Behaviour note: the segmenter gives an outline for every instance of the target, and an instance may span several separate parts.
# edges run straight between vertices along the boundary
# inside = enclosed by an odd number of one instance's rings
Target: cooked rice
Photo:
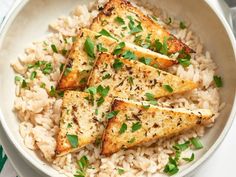
[[[65,49],[70,51],[73,41],[73,37],[77,35],[80,27],[88,26],[92,20],[98,13],[97,7],[105,3],[105,0],[98,0],[98,2],[93,2],[88,7],[84,5],[80,5],[72,12],[70,16],[61,17],[54,23],[49,26],[54,30],[44,41],[36,42],[30,47],[25,50],[25,54],[13,63],[12,66],[19,75],[25,78],[28,85],[27,89],[21,88],[20,83],[16,84],[16,96],[14,108],[20,121],[20,132],[26,147],[36,152],[46,160],[50,162],[55,169],[68,176],[73,176],[77,168],[76,160],[80,159],[84,154],[88,157],[90,164],[93,168],[89,168],[87,171],[88,176],[99,176],[103,177],[118,176],[117,169],[121,168],[125,170],[124,176],[152,176],[163,171],[164,166],[168,161],[169,155],[173,154],[172,146],[177,142],[182,143],[191,138],[204,135],[204,128],[201,127],[183,134],[167,140],[163,139],[158,141],[153,144],[150,143],[144,146],[128,150],[123,150],[114,154],[110,157],[104,157],[100,156],[100,149],[94,145],[89,145],[80,150],[79,152],[70,154],[54,159],[56,144],[56,138],[59,128],[59,122],[61,110],[62,99],[59,97],[54,97],[50,96],[51,86],[55,87],[60,75],[60,65],[65,62],[65,57],[61,54],[53,52],[51,48],[51,44],[56,44],[58,51]],[[193,32],[188,29],[179,30],[179,20],[175,19],[171,25],[167,27],[163,22],[162,24],[184,42],[197,52],[192,54],[191,65],[185,69],[180,65],[173,66],[168,71],[185,79],[189,79],[199,83],[200,87],[186,94],[160,98],[158,101],[163,107],[183,107],[191,109],[204,108],[210,109],[214,113],[216,118],[219,113],[219,109],[223,107],[220,103],[219,90],[213,85],[213,76],[217,68],[211,57],[210,53],[205,50],[199,39]],[[48,75],[43,74],[40,69],[36,69],[37,75],[34,80],[30,80],[31,73],[34,69],[28,69],[27,66],[38,61],[46,61],[52,63],[53,71]],[[149,7],[145,7],[148,11],[139,6],[145,13],[150,14],[155,10]],[[164,21],[168,17],[163,13],[153,15],[161,16],[160,20]],[[191,150],[184,152],[190,154]],[[42,88],[42,83],[46,86]],[[180,164],[185,164],[181,160]]]

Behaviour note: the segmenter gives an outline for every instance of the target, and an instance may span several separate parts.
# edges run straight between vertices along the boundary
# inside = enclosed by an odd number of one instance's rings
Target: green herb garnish
[[[133,123],[132,126],[132,132],[134,132],[140,129],[142,126],[141,122],[135,122],[137,123]]]
[[[163,85],[163,88],[170,93],[174,92],[173,91],[173,88],[169,85],[165,84],[167,85]]]
[[[178,61],[183,67],[188,67],[191,63],[190,64],[190,59],[184,58],[179,58]]]
[[[132,85],[134,84],[133,79],[130,75],[128,78],[128,81],[131,86]]]
[[[15,76],[15,82],[17,82],[21,81],[21,77],[19,76]]]
[[[181,29],[185,29],[186,27],[185,22],[181,21],[179,24],[179,26]]]
[[[87,157],[87,155],[86,157],[85,155],[81,157],[80,160],[77,161],[77,165],[79,166],[79,169],[77,170],[75,175],[73,176],[76,177],[85,177],[86,175],[86,171],[89,166],[89,161]]]
[[[161,50],[160,51],[161,54],[167,55],[168,53],[168,46],[167,42],[168,38],[166,37],[164,37],[164,38]]]
[[[107,96],[108,92],[109,92],[110,88],[109,86],[105,87],[102,87],[100,84],[97,88],[97,93],[98,93],[103,97]]]
[[[113,52],[114,55],[118,55],[121,54],[122,50],[125,46],[125,42],[122,42],[118,44],[115,48]]]
[[[111,75],[108,73],[102,77],[103,80],[111,78]]]
[[[97,43],[97,51],[100,52],[107,52],[109,50],[105,48],[104,48],[102,44],[103,43],[99,43],[98,45]]]
[[[112,38],[116,40],[117,41],[119,40],[117,39],[110,34],[107,30],[103,29],[98,33],[104,36]]]
[[[37,73],[38,72],[34,71],[31,73],[30,79],[32,80],[36,77]]]
[[[176,174],[179,170],[179,168],[178,168],[176,160],[171,157],[169,157],[169,161],[166,165],[164,169],[164,172],[168,174],[168,175],[172,175]]]
[[[21,86],[22,88],[26,88],[27,86],[27,82],[23,79]]]
[[[197,149],[202,149],[203,147],[203,146],[199,138],[197,137],[195,138],[191,138],[190,141],[196,150]]]
[[[116,22],[120,25],[124,25],[125,23],[126,22],[122,19],[124,18],[122,18],[118,16],[114,19],[115,21]]]
[[[119,175],[121,175],[125,173],[125,170],[120,168],[117,169]]]
[[[78,136],[76,135],[71,135],[67,134],[66,136],[72,148],[74,148],[78,147]]]
[[[176,150],[183,151],[187,149],[189,147],[190,143],[189,141],[184,142],[186,143],[178,144],[176,144],[172,147]]]
[[[55,45],[53,44],[52,43],[51,47],[53,51],[53,52],[58,53],[58,51]]]
[[[109,112],[106,116],[107,119],[110,119],[116,116],[119,112],[120,111],[117,110]]]
[[[143,57],[138,60],[146,65],[150,65],[150,64],[152,60],[149,58],[145,58]]]
[[[115,62],[113,64],[113,68],[116,70],[118,70],[122,68],[124,64],[123,62],[118,59],[115,59]]]
[[[150,104],[157,105],[157,102],[154,95],[150,93],[146,93],[145,95],[147,99],[147,102],[148,100]]]
[[[213,79],[215,83],[215,85],[219,88],[223,86],[222,78],[219,76],[214,76]]]
[[[135,138],[134,136],[133,139],[132,137],[129,141],[128,139],[128,143],[132,144],[133,142],[134,144]]]
[[[135,54],[132,52],[128,50],[129,51],[125,51],[122,56],[124,56],[122,57],[130,60],[135,60],[137,58]]]
[[[49,74],[53,71],[52,64],[50,63],[48,63],[44,66],[43,66],[42,70],[43,74]]]
[[[166,20],[166,24],[169,25],[172,23],[172,18],[170,17]]]
[[[193,152],[190,158],[181,158],[184,160],[188,162],[190,162],[194,160],[194,154]]]
[[[84,49],[88,56],[92,58],[95,58],[94,48],[94,44],[92,40],[91,41],[90,37],[87,37],[84,45]]]
[[[119,134],[123,134],[127,129],[127,124],[123,123],[121,126],[120,131],[119,129]]]
[[[49,93],[50,96],[56,96],[56,90],[54,86],[51,86],[51,89]]]

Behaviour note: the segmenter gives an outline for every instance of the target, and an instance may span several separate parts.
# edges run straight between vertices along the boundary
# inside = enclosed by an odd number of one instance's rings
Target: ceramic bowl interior
[[[1,122],[7,134],[18,150],[29,164],[34,168],[41,172],[45,176],[61,176],[47,164],[43,161],[33,152],[25,148],[22,139],[19,134],[19,122],[16,116],[12,110],[15,96],[14,73],[10,65],[12,61],[17,59],[17,56],[23,53],[24,49],[32,43],[30,42],[43,38],[48,32],[48,24],[63,14],[66,15],[78,4],[87,4],[91,0],[70,0],[66,1],[60,0],[46,0],[32,1],[24,1],[15,9],[5,26],[0,37],[0,110]],[[213,128],[210,129],[203,138],[203,142],[206,147],[202,150],[197,152],[197,159],[191,166],[187,165],[180,168],[184,169],[179,173],[179,177],[187,174],[208,158],[210,154],[214,151],[224,137],[230,126],[235,112],[234,101],[235,101],[236,75],[234,74],[236,70],[234,49],[232,48],[233,35],[229,32],[229,28],[223,18],[221,20],[205,1],[173,0],[149,0],[148,3],[161,8],[180,19],[191,20],[191,29],[200,36],[202,42],[205,46],[207,50],[211,52],[212,57],[219,67],[218,72],[222,77],[224,82],[224,86],[221,90],[222,100],[226,105],[217,120]]]

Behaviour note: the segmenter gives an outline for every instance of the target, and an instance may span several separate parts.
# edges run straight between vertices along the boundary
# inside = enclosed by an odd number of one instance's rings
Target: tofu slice
[[[60,130],[57,137],[57,146],[56,151],[59,156],[67,154],[67,153],[76,151],[86,145],[93,143],[98,139],[101,138],[105,126],[105,122],[102,118],[105,113],[109,112],[110,106],[113,99],[109,96],[105,98],[105,102],[99,108],[95,105],[90,104],[88,100],[86,99],[89,95],[89,93],[82,92],[78,91],[65,91],[63,99],[62,112],[60,123]],[[72,135],[77,136],[78,140],[78,147],[73,148],[68,140],[67,135]]]
[[[162,138],[170,137],[174,135],[178,135],[180,133],[201,125],[205,126],[213,123],[212,117],[213,115],[211,111],[207,109],[203,109],[195,110],[191,111],[183,108],[177,109],[164,108],[155,106],[151,106],[148,108],[146,108],[142,105],[147,103],[135,102],[129,101],[116,99],[113,103],[112,107],[112,111],[118,111],[117,115],[109,120],[106,128],[103,135],[103,139],[102,150],[101,154],[108,156],[124,148],[131,148],[138,145],[143,143],[153,141]]]
[[[98,58],[91,73],[90,77],[88,81],[88,86],[95,86],[102,85],[109,86],[115,96],[122,98],[132,99],[137,100],[146,100],[146,93],[153,94],[155,98],[172,95],[172,94],[185,92],[196,88],[197,84],[191,81],[182,79],[179,77],[158,69],[149,66],[139,62],[132,60],[127,60],[122,58],[118,58],[108,53],[102,53]],[[115,71],[114,65],[122,65],[122,67]],[[107,74],[111,78],[104,79]]]
[[[75,42],[69,55],[69,61],[67,65],[72,69],[67,75],[63,75],[59,82],[58,89],[65,90],[71,89],[75,89],[79,88],[81,91],[85,87],[89,74],[92,68],[94,63],[94,59],[88,56],[84,49],[85,42],[87,38],[90,38],[93,43],[94,47],[95,58],[99,52],[97,46],[99,45],[103,47],[106,52],[112,53],[116,47],[120,42],[114,39],[105,36],[101,36],[100,34],[85,28],[83,28],[77,38],[76,42]],[[157,66],[160,68],[167,68],[172,65],[176,63],[175,61],[167,56],[163,55],[141,47],[135,45],[130,43],[125,42],[125,46],[122,50],[121,54],[127,51],[132,51],[137,58],[138,59],[143,57],[152,59],[151,60],[150,66]]]
[[[128,0],[110,0],[104,7],[104,9],[100,12],[91,25],[91,30],[96,31],[101,31],[101,29],[104,29],[111,33],[113,36],[127,42],[134,43],[143,46],[147,45],[146,39],[151,41],[152,44],[157,39],[163,44],[165,38],[167,39],[168,49],[168,54],[172,54],[182,50],[187,54],[195,52],[185,44],[179,40],[173,35],[169,33],[169,32],[142,12],[131,4]]]

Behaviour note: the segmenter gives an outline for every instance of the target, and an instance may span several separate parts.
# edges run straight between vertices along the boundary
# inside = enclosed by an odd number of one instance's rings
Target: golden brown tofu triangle
[[[189,80],[184,80],[179,77],[161,70],[145,65],[137,61],[131,60],[127,60],[122,58],[118,58],[108,53],[102,53],[98,58],[90,75],[88,82],[88,86],[95,86],[102,85],[109,86],[113,91],[117,97],[124,98],[139,100],[146,100],[148,94],[152,94],[154,98],[157,98],[183,92],[189,91],[195,89],[197,86],[197,84]],[[104,79],[106,75],[109,75],[109,78]]]
[[[195,127],[208,125],[212,123],[213,121],[212,117],[213,115],[210,110],[206,109],[193,110],[193,111],[181,108],[182,109],[175,109],[165,108],[154,106],[150,106],[146,103],[127,101],[129,100],[117,100],[113,101],[112,110],[118,112],[116,116],[110,119],[106,128],[103,135],[102,154],[107,156],[119,151],[120,150],[134,147],[143,143],[153,141],[162,138],[170,137],[191,129]]]
[[[161,53],[170,55],[177,52],[181,52],[187,54],[195,52],[189,47],[178,39],[157,23],[155,22],[149,17],[145,15],[137,8],[132,5],[129,1],[125,0],[110,0],[104,7],[104,8],[93,21],[91,25],[91,30],[99,32],[102,29],[106,30],[117,38],[121,39],[122,41],[126,41],[138,45],[149,48],[152,50],[157,51]],[[163,46],[160,49],[160,44]]]
[[[164,55],[159,54],[150,50],[139,47],[130,43],[124,42],[120,42],[114,39],[109,37],[103,36],[101,34],[97,33],[85,28],[83,28],[77,38],[68,57],[68,62],[67,66],[71,68],[69,72],[65,71],[61,78],[59,83],[58,88],[62,90],[75,89],[83,90],[85,88],[88,77],[91,70],[93,66],[95,59],[100,52],[106,52],[113,53],[116,48],[120,46],[120,51],[115,53],[117,55],[123,55],[128,59],[138,60],[141,61],[144,59],[148,59],[148,64],[160,68],[167,68],[172,65],[176,63],[174,60]],[[94,55],[94,57],[89,56],[85,49],[86,47],[90,47],[91,50]],[[86,41],[90,41],[90,45],[86,46]],[[65,69],[68,70],[68,67]]]

